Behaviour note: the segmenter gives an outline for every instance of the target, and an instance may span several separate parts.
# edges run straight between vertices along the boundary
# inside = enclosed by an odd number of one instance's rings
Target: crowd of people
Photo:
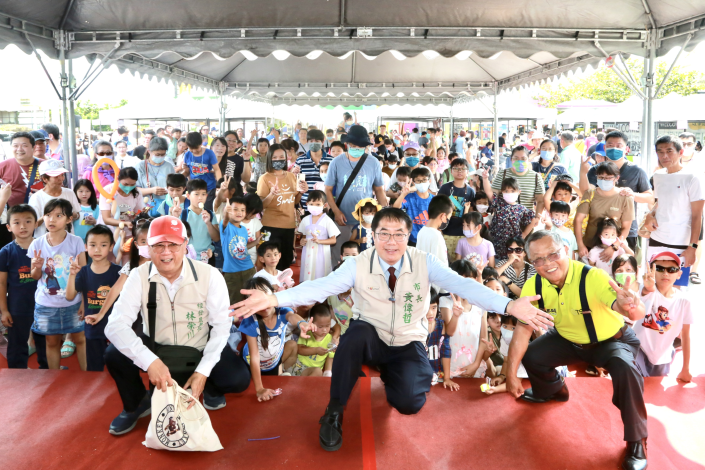
[[[244,390],[252,378],[259,401],[270,401],[278,391],[268,387],[266,375],[336,376],[336,350],[355,323],[371,323],[389,347],[395,338],[383,338],[379,321],[363,311],[352,284],[321,301],[289,307],[272,305],[242,319],[203,314],[263,293],[273,295],[326,278],[334,282],[365,271],[365,264],[347,262],[401,243],[434,257],[445,268],[509,301],[542,293],[546,302],[585,265],[588,280],[605,280],[598,301],[632,299],[644,314],[609,303],[609,321],[596,315],[593,329],[552,309],[556,328],[583,329],[561,337],[579,346],[631,337],[636,378],[667,375],[677,348],[684,352],[678,379],[690,382],[690,326],[694,317],[685,286],[700,283],[697,271],[701,250],[704,193],[701,182],[704,168],[693,134],[660,137],[656,142],[659,167],[651,174],[628,158],[628,137],[618,130],[591,131],[588,137],[564,130],[551,139],[534,130],[511,138],[502,133],[496,151],[492,141],[481,144],[472,130],[447,136],[438,128],[388,131],[384,124],[370,133],[347,112],[337,129],[296,126],[291,136],[272,128],[267,135],[255,130],[247,137],[241,129],[218,134],[215,128],[186,133],[171,127],[142,131],[140,141],[131,143],[126,127],[95,140],[90,148],[82,138],[76,180],[70,186],[58,126],[47,124],[37,131],[15,133],[11,139],[12,158],[0,163],[1,199],[5,223],[0,229],[0,309],[8,340],[8,367],[27,368],[29,355],[36,353],[40,368],[60,369],[61,359],[76,353],[81,370],[110,372],[118,384],[125,409],[110,428],[113,435],[128,432],[149,407],[148,397],[133,382],[139,368],[150,371],[150,380],[164,376],[149,369],[155,358],[139,348],[150,334],[145,308],[149,284],[152,262],[161,273],[183,241],[185,258],[180,288],[167,282],[174,325],[173,338],[157,324],[157,344],[193,344],[202,351],[201,375],[217,378],[205,385],[187,377],[194,391],[203,391],[206,409],[225,407],[223,393]],[[530,377],[535,393],[523,392],[528,400],[559,399],[570,358],[545,370],[536,367],[536,356],[515,345],[519,330],[526,343],[553,341],[540,329],[523,334],[521,318],[488,309],[484,299],[447,291],[429,265],[429,288],[398,292],[406,271],[384,273],[398,318],[414,332],[432,372],[422,390],[438,383],[451,391],[460,389],[459,377],[489,378],[485,393],[517,392],[516,377]],[[190,283],[206,290],[199,303],[175,308],[175,291]],[[582,357],[593,375],[625,373],[602,357]],[[384,218],[411,220],[408,232],[379,231]],[[568,278],[551,281],[560,259],[570,261]],[[554,240],[559,248],[537,257],[542,236]],[[539,397],[539,378],[548,374],[554,382],[541,385],[547,391]],[[223,385],[229,373],[239,376],[238,384]],[[584,305],[576,281],[573,285],[578,306]],[[414,317],[418,303],[425,307],[422,320]],[[643,432],[624,437],[633,442],[646,437]],[[223,283],[218,282],[206,265],[222,275]],[[292,265],[300,265],[298,280],[293,278]],[[383,378],[395,373],[380,365]],[[416,405],[394,407],[418,411]]]

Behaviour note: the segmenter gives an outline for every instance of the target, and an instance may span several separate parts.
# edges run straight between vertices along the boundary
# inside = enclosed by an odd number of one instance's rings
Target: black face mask
[[[448,226],[449,224],[449,220],[447,220],[447,221],[443,223],[439,226],[439,230],[441,231],[445,230]]]
[[[275,170],[286,170],[287,166],[287,162],[284,160],[280,160],[276,161],[272,161],[272,168]]]

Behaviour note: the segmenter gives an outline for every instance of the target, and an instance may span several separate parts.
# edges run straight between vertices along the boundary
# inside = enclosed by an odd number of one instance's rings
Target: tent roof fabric
[[[582,1],[508,0],[493,3],[477,0],[444,0],[442,7],[430,2],[393,0],[301,0],[273,5],[242,0],[155,0],[148,2],[141,0],[34,0],[30,3],[16,0],[0,4],[0,49],[11,43],[30,53],[32,44],[54,58],[63,47],[67,57],[108,58],[121,69],[240,95],[256,94],[272,100],[310,99],[315,92],[332,98],[344,95],[381,99],[386,97],[412,99],[454,97],[472,90],[491,88],[496,81],[499,90],[551,77],[595,63],[604,58],[600,48],[610,53],[644,54],[650,31],[656,28],[656,53],[661,56],[690,37],[689,49],[705,37],[705,3],[701,0],[594,0],[588,9]],[[284,61],[276,58],[275,50],[290,54]],[[435,51],[438,57],[428,58],[424,51]],[[318,50],[314,59],[304,57]]]

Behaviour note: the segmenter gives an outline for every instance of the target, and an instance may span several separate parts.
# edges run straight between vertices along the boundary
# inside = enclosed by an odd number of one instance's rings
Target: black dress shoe
[[[553,400],[560,402],[567,402],[569,399],[569,392],[566,384],[564,383],[562,388],[556,393],[550,396],[543,398],[541,398],[534,396],[532,388],[527,389],[521,397],[525,401],[533,403],[544,403]]]
[[[643,440],[632,442],[627,442],[627,451],[626,456],[622,464],[622,469],[627,470],[643,470],[647,469],[648,465],[646,453],[646,438],[641,439]]]
[[[319,422],[321,426],[319,433],[319,440],[322,448],[327,451],[337,451],[343,444],[342,433],[343,411],[338,412],[327,410],[323,417],[320,418]]]

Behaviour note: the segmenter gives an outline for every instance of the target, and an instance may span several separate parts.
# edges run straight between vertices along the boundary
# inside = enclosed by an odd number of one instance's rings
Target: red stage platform
[[[267,386],[283,388],[283,395],[267,403],[257,403],[252,386],[242,395],[227,395],[227,408],[209,413],[225,450],[213,453],[181,453],[146,449],[142,444],[149,418],[142,418],[133,432],[119,438],[108,434],[109,423],[122,409],[112,378],[106,373],[1,369],[0,374],[0,415],[3,423],[0,456],[3,469],[123,469],[228,468],[385,469],[460,469],[515,468],[524,470],[617,469],[624,453],[623,430],[618,411],[610,402],[611,386],[609,379],[567,378],[572,398],[566,403],[535,405],[512,399],[507,393],[487,397],[479,391],[480,379],[459,380],[461,390],[454,393],[434,385],[423,410],[416,416],[401,416],[386,403],[383,385],[378,377],[361,379],[346,410],[344,422],[344,445],[339,452],[327,453],[318,446],[318,420],[327,403],[329,378],[266,377]],[[705,469],[705,392],[705,378],[696,378],[692,384],[677,384],[669,379],[647,379],[645,395],[649,412],[649,468],[660,470]],[[276,441],[251,441],[247,439],[277,437]]]

